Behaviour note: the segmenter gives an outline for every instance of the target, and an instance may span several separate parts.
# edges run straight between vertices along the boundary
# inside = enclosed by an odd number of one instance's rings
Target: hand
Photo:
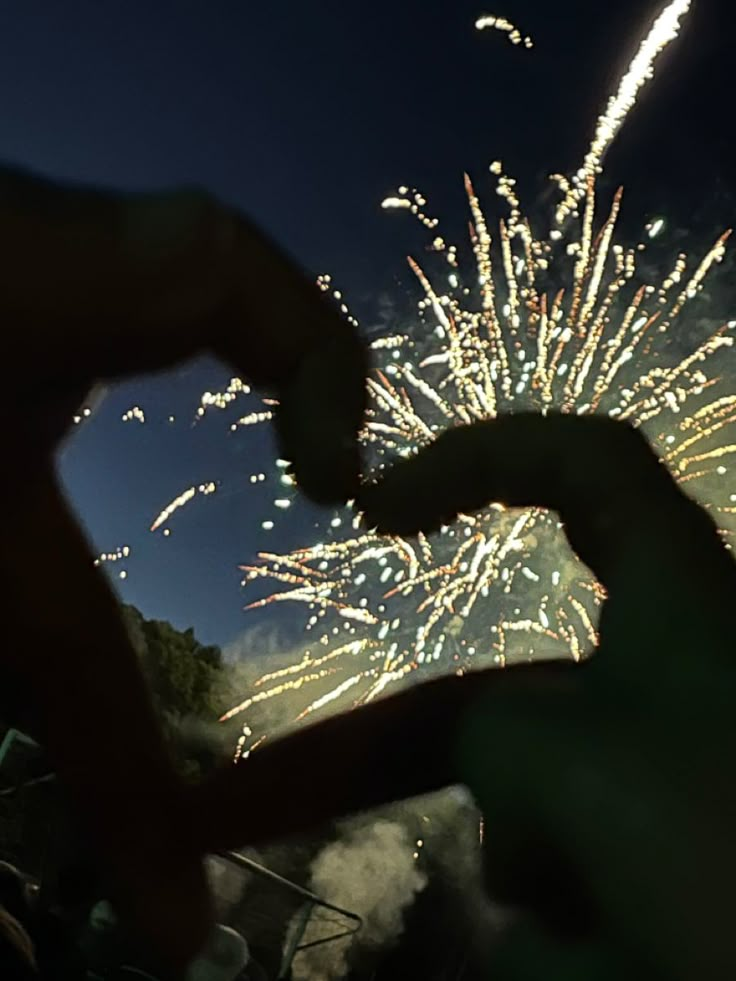
[[[430,530],[491,501],[557,510],[572,545],[609,593],[600,620],[600,647],[590,660],[527,665],[440,679],[343,716],[332,718],[264,747],[248,761],[211,781],[207,799],[219,817],[199,824],[213,845],[237,843],[236,815],[244,815],[244,798],[265,795],[269,775],[278,772],[284,796],[275,789],[247,829],[250,841],[461,781],[473,790],[486,816],[488,886],[497,898],[517,908],[520,917],[493,961],[493,977],[502,981],[634,978],[715,981],[736,976],[730,921],[736,868],[736,796],[730,762],[736,748],[733,715],[736,686],[733,615],[736,569],[707,513],[681,492],[638,432],[604,417],[518,415],[449,431],[416,457],[400,463],[377,484],[363,489],[357,499],[368,525],[403,535]],[[300,807],[291,814],[285,794]]]
[[[496,895],[527,913],[499,953],[492,974],[497,979],[610,978],[714,979],[734,976],[736,961],[730,938],[731,897],[736,867],[736,794],[729,761],[736,749],[732,707],[736,692],[732,607],[736,596],[736,569],[708,515],[680,491],[638,432],[604,418],[522,415],[448,433],[417,458],[401,466],[361,497],[369,523],[404,534],[433,528],[456,512],[472,510],[492,500],[515,506],[539,505],[557,510],[573,547],[606,588],[609,596],[601,614],[599,651],[586,665],[558,674],[552,685],[547,671],[505,672],[508,683],[480,699],[457,725],[458,768],[484,809],[489,840],[488,871]]]
[[[292,461],[298,485],[318,503],[341,503],[356,493],[359,470],[356,436],[364,410],[366,354],[354,331],[331,310],[295,267],[242,217],[201,192],[125,195],[54,184],[18,171],[0,171],[0,255],[3,271],[2,309],[6,348],[3,398],[8,474],[1,487],[4,542],[1,562],[7,633],[1,657],[5,717],[46,743],[83,822],[120,889],[119,900],[170,964],[183,965],[202,944],[210,925],[209,901],[184,802],[184,792],[174,773],[113,593],[93,564],[89,546],[63,499],[54,472],[53,453],[93,382],[164,367],[205,350],[223,358],[252,382],[271,390],[280,403],[276,422],[283,455]]]

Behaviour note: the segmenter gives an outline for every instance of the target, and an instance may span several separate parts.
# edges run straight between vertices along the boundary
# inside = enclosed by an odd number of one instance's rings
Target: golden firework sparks
[[[690,0],[673,0],[656,20],[599,119],[586,159],[573,178],[556,177],[561,197],[549,235],[537,238],[517,196],[515,183],[497,160],[489,168],[506,211],[494,234],[472,180],[464,178],[471,219],[472,267],[462,265],[459,248],[445,241],[422,193],[405,185],[383,201],[383,208],[409,212],[431,233],[431,269],[409,259],[421,292],[417,310],[423,329],[398,330],[371,343],[377,368],[368,382],[369,407],[362,439],[377,471],[392,457],[414,453],[443,429],[521,410],[605,413],[642,427],[679,480],[690,484],[721,518],[736,513],[736,494],[722,502],[712,500],[708,482],[724,476],[735,453],[736,396],[723,389],[720,355],[734,346],[736,321],[725,321],[683,355],[677,328],[701,295],[705,280],[724,256],[729,232],[719,235],[694,264],[681,252],[663,276],[642,269],[646,243],[624,244],[615,237],[624,197],[619,189],[601,220],[596,199],[596,182],[604,156],[652,73],[658,55],[677,35]],[[277,698],[288,698],[291,719],[302,720],[337,703],[360,704],[416,677],[452,670],[460,674],[478,664],[506,665],[511,659],[565,656],[579,659],[597,643],[595,620],[605,591],[572,556],[560,554],[559,521],[540,508],[514,512],[495,503],[430,537],[385,539],[361,528],[358,515],[348,511],[334,514],[323,540],[287,554],[261,552],[256,563],[243,567],[245,585],[266,584],[268,590],[249,607],[295,602],[306,608],[310,648],[288,665],[263,675],[246,698],[223,718],[248,715],[237,753],[245,755],[253,748],[254,711]],[[223,393],[206,394],[199,411],[225,407],[250,391],[234,379]],[[272,404],[264,399],[233,426],[256,424],[271,417]],[[487,15],[475,25],[522,37],[509,21]],[[658,217],[644,228],[648,245],[662,240],[666,222]],[[197,492],[191,487],[156,518],[155,529]],[[355,322],[328,275],[318,282]]]
[[[527,36],[523,36],[519,29],[510,21],[504,17],[487,14],[480,17],[476,20],[475,25],[476,29],[480,31],[488,29],[494,29],[506,34],[510,42],[515,45],[522,45],[529,49],[533,47],[533,41],[531,37]]]

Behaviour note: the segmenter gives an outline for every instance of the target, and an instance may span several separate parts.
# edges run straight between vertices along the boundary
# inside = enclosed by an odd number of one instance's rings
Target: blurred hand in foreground
[[[3,269],[2,308],[6,353],[1,399],[6,426],[7,473],[2,486],[2,581],[6,610],[6,636],[1,656],[4,716],[47,744],[79,817],[119,889],[118,902],[169,964],[180,968],[203,943],[211,923],[208,894],[181,787],[170,762],[113,593],[93,564],[90,549],[59,490],[53,456],[90,388],[97,382],[164,368],[201,351],[213,353],[279,400],[276,423],[282,454],[291,461],[299,487],[317,503],[338,504],[355,495],[360,474],[356,437],[364,411],[366,359],[356,333],[321,299],[315,287],[243,217],[199,191],[128,195],[55,184],[17,170],[0,169],[0,257]]]
[[[327,720],[259,749],[247,762],[215,777],[201,798],[218,818],[198,821],[211,846],[228,846],[247,836],[254,841],[346,813],[461,782],[471,787],[486,816],[488,885],[494,897],[517,909],[517,922],[493,957],[494,981],[612,981],[623,977],[659,981],[715,981],[736,977],[736,954],[731,940],[732,894],[736,873],[736,788],[730,763],[736,752],[735,566],[713,522],[677,485],[638,432],[605,417],[513,415],[448,432],[411,460],[399,462],[379,483],[362,489],[357,500],[369,526],[408,536],[433,530],[494,500],[514,507],[541,506],[558,512],[570,543],[608,591],[601,615],[599,648],[591,659],[495,669],[429,682],[362,709]],[[269,801],[242,825],[246,799]]]

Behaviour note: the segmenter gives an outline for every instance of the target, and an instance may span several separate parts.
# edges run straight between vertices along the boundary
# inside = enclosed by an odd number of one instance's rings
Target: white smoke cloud
[[[240,664],[251,665],[255,671],[262,672],[267,658],[269,668],[273,662],[288,658],[292,653],[295,646],[293,637],[282,624],[274,619],[250,625],[222,648],[224,664],[231,666]]]
[[[216,913],[219,918],[225,917],[233,906],[241,900],[246,886],[246,881],[242,871],[228,862],[216,856],[209,856],[206,861],[206,873],[214,901]]]
[[[414,858],[414,847],[404,826],[387,820],[379,820],[369,826],[354,827],[320,851],[311,866],[310,888],[321,897],[362,917],[364,925],[358,934],[308,949],[299,953],[294,961],[293,974],[295,981],[338,981],[346,975],[348,968],[348,956],[352,947],[367,949],[385,948],[397,940],[404,928],[404,914],[428,882]],[[302,942],[307,943],[325,935],[325,927],[316,918],[310,921]]]

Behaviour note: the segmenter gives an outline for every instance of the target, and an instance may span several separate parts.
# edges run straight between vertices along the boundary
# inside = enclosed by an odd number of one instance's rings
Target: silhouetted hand
[[[0,170],[1,305],[6,349],[1,397],[5,422],[6,474],[2,484],[2,576],[6,628],[1,659],[5,716],[47,744],[92,840],[120,888],[118,900],[170,963],[181,966],[201,946],[210,925],[209,900],[180,785],[171,765],[113,593],[92,563],[92,552],[58,489],[53,455],[90,387],[100,380],[159,369],[207,349],[280,400],[276,423],[283,454],[292,462],[299,486],[316,502],[337,504],[355,495],[359,469],[356,435],[364,410],[366,355],[354,331],[333,312],[297,269],[244,218],[200,191],[127,195],[54,184],[19,171]]]
[[[645,979],[649,981],[712,981],[736,977],[736,954],[732,942],[733,884],[736,878],[736,790],[734,780],[736,677],[735,638],[736,568],[708,515],[682,492],[637,431],[603,417],[517,415],[450,431],[413,459],[399,463],[379,484],[362,489],[358,499],[368,525],[403,535],[432,530],[493,500],[512,506],[542,506],[558,511],[571,545],[607,589],[597,653],[583,663],[557,662],[489,670],[430,682],[363,709],[325,721],[262,748],[245,763],[212,781],[207,799],[219,817],[205,827],[214,845],[237,844],[236,814],[244,815],[244,797],[270,799],[247,824],[251,841],[328,818],[463,781],[473,790],[486,816],[488,883],[495,897],[517,908],[519,918],[495,956],[491,976],[498,981]],[[279,773],[279,789],[267,782]]]
[[[734,616],[736,568],[706,513],[680,491],[638,432],[606,418],[528,415],[508,418],[447,434],[421,456],[398,468],[363,499],[369,521],[388,531],[410,533],[491,501],[557,510],[573,548],[607,589],[597,655],[579,669],[560,672],[554,689],[543,674],[506,672],[509,685],[481,700],[458,726],[459,769],[486,813],[489,844],[488,875],[497,895],[531,915],[513,931],[493,968],[498,981],[568,978],[716,979],[736,976],[736,956],[731,939],[736,850],[736,788],[731,763],[735,750],[736,669]]]

